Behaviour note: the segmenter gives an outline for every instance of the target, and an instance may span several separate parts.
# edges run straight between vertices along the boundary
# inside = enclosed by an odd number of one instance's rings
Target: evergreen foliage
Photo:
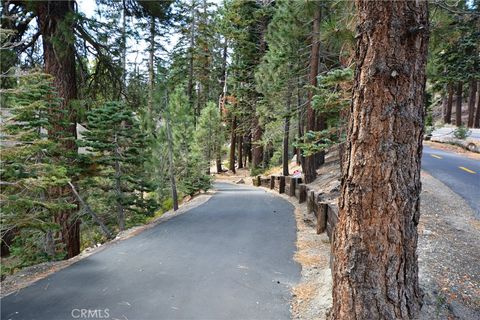
[[[54,240],[55,234],[59,227],[55,220],[55,215],[65,209],[75,208],[70,199],[60,196],[55,190],[66,186],[70,179],[71,168],[66,165],[61,155],[62,149],[58,140],[51,139],[49,135],[54,129],[54,120],[59,116],[54,114],[60,112],[58,107],[59,99],[53,88],[51,76],[38,72],[21,76],[17,88],[7,90],[5,96],[5,111],[10,115],[3,120],[1,130],[5,140],[2,146],[0,178],[2,182],[1,195],[1,226],[2,238],[8,233],[16,235],[10,249],[20,260],[19,264],[11,268],[19,267],[63,257],[64,252],[60,242]]]
[[[154,200],[145,198],[147,193],[153,191],[153,187],[143,169],[148,156],[145,150],[147,146],[146,135],[141,132],[138,119],[124,103],[112,101],[90,111],[88,115],[87,129],[84,133],[84,141],[81,142],[81,146],[86,147],[89,160],[96,168],[94,176],[90,181],[104,190],[105,201],[112,203],[116,207],[119,229],[124,229],[125,225],[132,225],[131,220],[135,221],[138,215],[152,215],[157,206]]]

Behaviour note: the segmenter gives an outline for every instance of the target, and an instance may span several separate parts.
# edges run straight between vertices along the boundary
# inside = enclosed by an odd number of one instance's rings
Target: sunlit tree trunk
[[[417,227],[420,215],[420,168],[425,110],[425,70],[428,41],[428,26],[427,1],[379,1],[357,0],[357,42],[355,60],[356,66],[353,97],[347,136],[345,160],[339,203],[339,220],[334,235],[333,300],[332,319],[414,319],[418,317],[421,304],[421,294],[418,281],[417,246]]]

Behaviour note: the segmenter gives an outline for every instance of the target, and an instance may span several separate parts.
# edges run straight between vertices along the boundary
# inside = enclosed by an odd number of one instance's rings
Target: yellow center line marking
[[[442,159],[442,157],[434,154],[431,154],[431,156],[438,159]]]
[[[460,166],[459,168],[467,172],[472,174],[476,174],[476,172],[467,168]]]

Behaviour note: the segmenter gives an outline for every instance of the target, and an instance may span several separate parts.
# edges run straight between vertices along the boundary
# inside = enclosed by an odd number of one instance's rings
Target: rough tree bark
[[[418,269],[416,249],[421,185],[420,178],[420,168],[425,110],[425,70],[428,40],[428,26],[427,1],[378,1],[356,0],[358,24],[357,28],[356,67],[353,98],[348,129],[346,158],[339,202],[339,218],[334,237],[333,300],[332,319],[413,319],[417,317],[421,306],[421,294],[418,282]]]
[[[469,89],[469,93],[468,114],[468,127],[470,128],[474,127],[474,120],[475,106],[476,98],[477,86],[477,82],[475,79],[471,79],[473,80],[470,80]]]
[[[317,79],[319,60],[319,56],[320,42],[318,36],[320,29],[321,11],[319,6],[315,12],[311,41],[312,43],[310,57],[310,64],[309,83],[312,87],[317,85]],[[302,167],[305,183],[310,183],[314,181],[316,177],[316,168],[315,155],[303,156]],[[306,118],[305,131],[316,131],[316,118],[315,111],[312,107],[313,90],[309,90],[308,93],[306,109]]]
[[[462,100],[463,84],[464,83],[460,82],[457,84],[456,97],[456,107],[455,111],[456,113],[455,118],[456,122],[455,125],[457,126],[461,126],[462,124]]]
[[[446,107],[444,117],[444,123],[449,124],[451,123],[452,108],[453,102],[453,97],[454,91],[453,84],[449,84],[447,85],[448,97],[446,103]]]
[[[69,38],[73,31],[73,21],[66,17],[74,12],[74,1],[43,1],[35,3],[38,16],[39,29],[42,36],[43,52],[46,73],[51,74],[54,78],[54,86],[61,100],[59,108],[66,113],[53,112],[52,116],[55,124],[54,129],[50,134],[53,139],[58,139],[67,156],[73,159],[77,152],[76,141],[76,116],[75,111],[70,102],[77,98],[77,88],[75,64],[75,53],[74,42]],[[80,220],[71,218],[78,209],[62,210],[56,215],[55,220],[60,226],[60,238],[65,247],[68,259],[80,253]],[[68,185],[51,191],[57,196],[61,196],[69,203],[78,204],[72,191]]]

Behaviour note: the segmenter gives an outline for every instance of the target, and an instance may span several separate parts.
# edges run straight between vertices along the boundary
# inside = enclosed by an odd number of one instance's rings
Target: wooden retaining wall
[[[294,197],[301,203],[306,202],[308,215],[314,217],[317,235],[326,232],[331,243],[333,243],[334,231],[336,225],[338,221],[338,207],[336,203],[331,201],[326,201],[322,199],[321,195],[310,189],[308,185],[302,183],[302,179],[277,175],[274,175],[266,177],[257,176],[253,178],[253,182],[254,186],[259,186],[275,190],[280,193],[284,193],[289,196]],[[333,270],[334,257],[331,255],[330,267]]]

